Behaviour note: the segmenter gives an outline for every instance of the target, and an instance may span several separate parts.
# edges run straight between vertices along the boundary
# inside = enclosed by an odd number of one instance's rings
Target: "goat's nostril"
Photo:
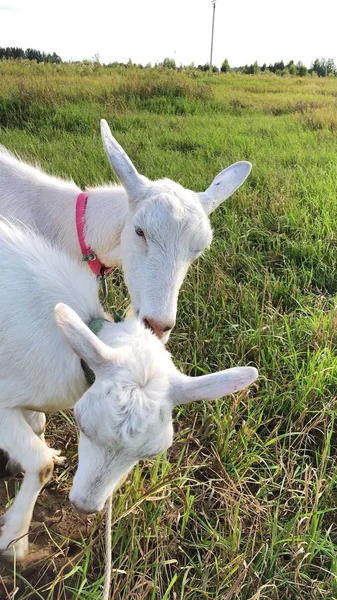
[[[93,509],[87,508],[80,504],[81,503],[72,502],[72,504],[77,512],[87,515],[93,514],[99,511],[96,510],[98,509]]]
[[[153,332],[153,329],[151,325],[147,319],[145,318],[144,317],[143,321],[146,328],[152,330]]]
[[[145,317],[143,320],[144,323],[146,328],[151,329],[156,336],[160,338],[161,338],[165,335],[164,334],[168,332],[172,329],[173,325],[164,324],[164,323],[156,321],[156,320]]]

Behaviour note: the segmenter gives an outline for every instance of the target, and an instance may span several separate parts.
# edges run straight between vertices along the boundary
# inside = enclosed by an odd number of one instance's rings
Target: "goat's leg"
[[[23,412],[24,417],[33,430],[36,435],[44,442],[45,440],[44,435],[46,423],[46,417],[45,413],[25,409],[21,412]]]
[[[32,517],[33,511],[39,492],[51,477],[53,472],[53,455],[51,449],[35,434],[25,418],[23,412],[19,409],[0,409],[0,434],[1,444],[5,451],[9,453],[11,457],[21,465],[25,473],[21,487],[12,505],[2,518],[2,528],[0,538],[0,555],[11,556],[16,555],[17,559],[23,559],[28,550],[28,532]]]
[[[46,421],[46,417],[45,413],[34,411],[24,410],[24,415],[26,420],[32,428],[34,432],[38,435],[43,442],[45,442],[44,432],[45,432]],[[60,456],[62,451],[54,448],[50,448],[55,462],[61,464],[66,460],[65,457]]]
[[[26,421],[31,427],[35,434],[45,443],[44,431],[45,433],[46,418],[45,414],[42,412],[33,411],[25,409],[22,412]],[[14,475],[23,471],[22,466],[10,456],[8,461],[6,465],[6,469],[12,474]],[[57,463],[61,464],[65,461],[65,457],[60,456],[61,454],[61,450],[57,450],[53,448],[50,448],[53,454],[54,460]]]
[[[23,409],[22,413],[27,422],[31,427],[34,432],[43,442],[45,441],[44,436],[46,418],[45,414],[34,411]],[[6,465],[6,470],[10,472],[13,475],[15,475],[22,472],[23,470],[22,466],[10,456]]]
[[[44,433],[45,431],[46,421],[46,417],[45,413],[34,411],[24,410],[24,414],[25,418],[32,428],[33,430],[44,443],[45,441]],[[55,463],[61,464],[67,459],[61,455],[61,450],[56,449],[48,446],[52,453],[53,457]]]

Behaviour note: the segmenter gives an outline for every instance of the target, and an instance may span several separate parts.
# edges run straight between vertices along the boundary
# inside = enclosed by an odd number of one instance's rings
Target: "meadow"
[[[113,542],[112,600],[309,600],[337,598],[337,441],[335,421],[337,370],[336,254],[337,250],[336,198],[337,182],[337,79],[231,75],[139,69],[103,68],[98,65],[46,65],[0,62],[0,143],[51,173],[74,179],[81,187],[114,180],[99,137],[99,118],[107,118],[112,131],[142,173],[151,178],[169,177],[196,191],[205,189],[221,169],[238,160],[249,160],[254,165],[250,176],[239,191],[211,216],[214,238],[211,249],[191,268],[180,295],[177,325],[168,344],[175,361],[188,374],[200,374],[231,366],[251,364],[257,366],[261,375],[255,385],[231,398],[175,409],[175,441],[167,455],[138,464],[114,499],[112,536]],[[76,433],[71,413],[50,417],[46,439],[64,450],[68,460],[66,467],[57,469],[53,480],[39,497],[34,537],[44,539],[48,552],[27,568],[0,571],[0,599],[99,600],[104,570],[103,515],[80,520],[71,510],[67,497],[76,463]],[[120,273],[115,272],[109,284],[108,309],[126,309],[129,300]],[[20,481],[0,481],[6,503]]]

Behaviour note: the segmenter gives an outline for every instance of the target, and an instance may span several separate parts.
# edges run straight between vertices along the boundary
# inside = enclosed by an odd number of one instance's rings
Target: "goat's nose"
[[[86,515],[92,514],[92,511],[88,510],[81,505],[74,502],[72,502],[73,507],[74,507],[77,512],[83,514],[88,514]]]
[[[161,338],[167,333],[174,327],[175,323],[165,323],[159,322],[154,319],[148,318],[149,317],[144,317],[143,321],[146,327],[152,330],[158,338]]]
[[[72,500],[70,500],[72,504],[76,511],[82,514],[88,515],[93,514],[99,512],[100,508],[94,507],[87,507],[83,502]]]

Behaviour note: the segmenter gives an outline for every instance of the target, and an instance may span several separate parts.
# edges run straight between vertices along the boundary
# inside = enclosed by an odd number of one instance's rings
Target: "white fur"
[[[178,372],[160,340],[136,318],[119,323],[105,322],[97,337],[86,327],[94,317],[107,317],[100,305],[94,276],[69,258],[67,254],[32,232],[0,221],[0,447],[9,454],[11,460],[20,464],[25,474],[21,488],[12,506],[5,514],[0,539],[0,551],[11,555],[14,549],[18,558],[23,558],[28,550],[28,531],[35,502],[41,487],[51,478],[54,460],[59,460],[57,452],[47,446],[43,436],[44,420],[41,414],[75,406],[75,417],[80,430],[79,462],[70,495],[71,502],[82,512],[95,512],[100,510],[120,479],[140,459],[154,455],[168,448],[172,442],[172,410],[174,405],[204,398],[213,399],[233,392],[250,384],[258,375],[253,367],[241,367],[197,378],[190,378]],[[89,388],[79,359],[83,358],[96,374],[96,382]]]
[[[247,162],[236,163],[220,173],[205,193],[195,193],[168,179],[153,182],[139,174],[129,158],[113,137],[106,122],[102,121],[101,126],[103,143],[111,164],[123,186],[108,186],[88,190],[85,236],[87,242],[106,266],[122,266],[134,310],[154,331],[166,343],[176,319],[178,293],[189,266],[211,244],[212,236],[208,215],[243,183],[250,171],[251,165]],[[81,190],[74,183],[48,176],[38,169],[19,161],[3,149],[0,153],[0,215],[21,221],[64,249],[74,258],[80,261],[81,257],[75,226],[75,209],[76,199]],[[141,229],[146,237],[138,237],[135,228]]]

